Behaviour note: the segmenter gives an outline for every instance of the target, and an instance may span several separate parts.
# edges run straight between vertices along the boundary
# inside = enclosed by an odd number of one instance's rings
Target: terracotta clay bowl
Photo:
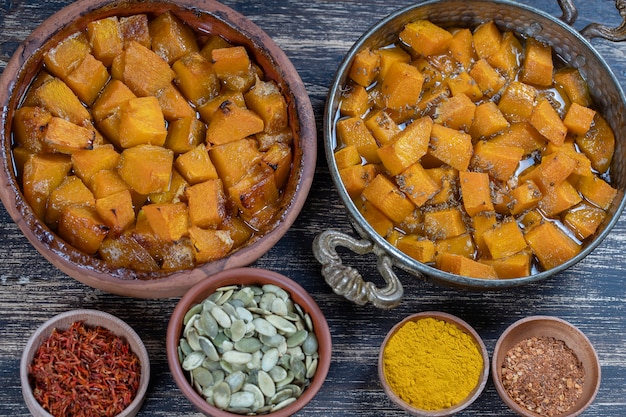
[[[381,346],[378,359],[378,373],[380,381],[384,391],[390,400],[398,407],[413,416],[420,417],[445,417],[453,415],[469,407],[482,393],[488,380],[489,372],[489,358],[487,349],[480,335],[466,322],[458,317],[447,313],[434,311],[427,311],[414,314],[408,316],[392,327],[386,336]],[[438,410],[427,410],[416,407],[400,397],[389,383],[385,374],[384,351],[390,339],[405,325],[410,322],[420,320],[427,318],[431,318],[451,324],[472,338],[481,353],[483,365],[477,384],[466,397],[465,399],[451,407]],[[405,348],[410,351],[410,345]]]
[[[312,400],[322,386],[329,370],[332,353],[332,343],[330,331],[324,315],[314,300],[299,284],[287,277],[272,271],[256,268],[244,267],[223,271],[192,287],[181,299],[175,308],[168,324],[166,342],[166,348],[168,364],[177,386],[183,393],[200,411],[209,416],[216,417],[234,417],[242,414],[237,414],[226,411],[210,404],[191,384],[188,371],[183,370],[179,355],[179,344],[183,334],[185,316],[194,305],[201,303],[221,288],[231,286],[262,286],[268,284],[276,286],[287,292],[293,302],[299,305],[305,314],[310,316],[314,333],[318,342],[318,360],[317,369],[302,393],[295,401],[285,407],[275,411],[259,415],[266,415],[272,417],[287,417],[294,414]]]
[[[535,8],[507,0],[485,1],[431,0],[400,9],[379,21],[369,29],[356,41],[339,66],[329,92],[324,118],[324,146],[331,177],[357,236],[353,236],[340,230],[326,230],[315,238],[314,253],[323,266],[322,271],[327,283],[339,294],[358,304],[370,303],[380,308],[393,308],[402,301],[403,287],[396,270],[401,270],[430,282],[468,290],[484,291],[506,289],[544,280],[578,263],[599,245],[618,221],[625,205],[626,167],[624,163],[626,124],[626,98],[618,81],[605,61],[591,45],[585,36],[597,36],[591,31],[584,32],[584,36],[562,20]],[[527,276],[502,279],[489,279],[475,278],[444,271],[435,267],[434,262],[422,263],[401,251],[375,230],[353,200],[343,182],[334,153],[337,149],[336,128],[340,105],[351,68],[357,54],[367,48],[376,49],[397,42],[399,32],[407,23],[424,18],[444,28],[475,28],[483,22],[493,21],[501,31],[508,31],[522,37],[531,36],[551,46],[553,53],[559,56],[567,65],[577,68],[588,83],[590,93],[597,108],[606,119],[615,133],[615,152],[610,169],[612,186],[617,189],[617,194],[607,211],[608,215],[593,235],[586,239],[579,253],[556,267],[546,270],[533,268]],[[378,268],[385,283],[380,286],[362,277],[357,269],[342,263],[338,245],[361,255],[372,253],[378,257]],[[564,8],[564,20],[572,21],[577,15],[577,11]],[[571,2],[560,1],[562,7],[569,6]]]
[[[138,413],[143,404],[150,380],[150,363],[148,353],[141,339],[129,325],[115,316],[98,310],[81,309],[64,312],[48,320],[37,329],[29,339],[23,352],[20,365],[20,377],[23,396],[27,406],[34,417],[51,417],[51,414],[44,409],[35,397],[29,379],[29,367],[38,349],[50,336],[53,330],[63,331],[69,328],[74,322],[82,322],[87,327],[102,327],[125,340],[141,362],[141,377],[139,387],[134,400],[130,403],[126,409],[117,415],[117,417],[133,417]]]
[[[524,417],[538,417],[542,414],[531,411],[515,402],[509,395],[502,381],[502,368],[508,352],[516,345],[521,342],[534,337],[547,337],[562,341],[575,355],[579,361],[584,371],[584,380],[581,393],[574,405],[566,411],[555,415],[559,417],[573,417],[579,415],[592,404],[600,387],[601,379],[601,368],[597,354],[591,342],[582,331],[570,323],[560,318],[548,316],[531,316],[519,320],[509,326],[502,334],[498,340],[494,349],[491,366],[491,375],[497,391],[501,398],[511,410]]]
[[[284,53],[265,32],[239,13],[213,0],[152,1],[104,0],[81,0],[73,3],[52,16],[40,25],[15,52],[0,78],[0,104],[4,110],[0,116],[0,142],[2,158],[0,197],[9,214],[29,241],[43,256],[60,270],[86,285],[120,295],[147,298],[179,296],[196,283],[217,272],[231,268],[250,264],[269,250],[287,231],[296,219],[305,201],[311,185],[316,161],[316,126],[310,100],[298,73]],[[276,82],[287,101],[289,122],[293,135],[292,164],[282,197],[278,214],[272,220],[266,230],[223,258],[187,270],[151,273],[144,273],[128,268],[115,268],[70,246],[34,216],[33,211],[26,202],[15,175],[11,136],[13,115],[30,83],[42,67],[42,58],[45,51],[70,34],[84,29],[89,21],[114,15],[123,16],[143,13],[153,17],[169,10],[195,30],[219,34],[233,44],[244,46],[268,79]]]

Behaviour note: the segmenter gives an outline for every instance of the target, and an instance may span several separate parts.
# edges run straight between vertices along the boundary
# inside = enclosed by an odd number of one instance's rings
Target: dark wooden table
[[[626,416],[626,298],[624,280],[626,273],[626,220],[623,216],[610,235],[591,255],[571,269],[538,284],[501,292],[477,293],[436,286],[399,271],[405,290],[404,300],[395,310],[381,311],[371,306],[359,307],[334,294],[324,281],[311,249],[312,240],[320,232],[331,227],[350,232],[351,227],[331,181],[323,151],[321,121],[327,90],[340,60],[363,31],[388,14],[413,1],[363,0],[332,1],[328,0],[224,0],[225,4],[247,16],[270,35],[284,50],[300,73],[310,95],[318,122],[318,162],[312,189],[306,204],[297,221],[283,239],[253,265],[283,273],[295,279],[311,293],[327,317],[333,337],[333,356],[327,380],[319,393],[298,415],[303,416],[405,416],[385,397],[378,380],[376,364],[380,344],[389,329],[408,314],[428,310],[440,310],[457,315],[471,324],[483,338],[491,355],[500,333],[515,320],[534,314],[558,316],[580,327],[594,343],[602,365],[602,385],[595,401],[585,416]],[[113,295],[87,287],[57,270],[33,249],[4,210],[0,208],[0,390],[0,416],[29,416],[22,398],[19,377],[19,362],[26,341],[39,325],[52,316],[67,310],[85,308],[99,309],[116,315],[130,324],[145,341],[151,358],[152,378],[147,397],[140,416],[190,416],[199,414],[175,385],[167,367],[165,352],[165,336],[168,319],[178,299],[136,299]],[[4,68],[12,53],[34,28],[54,12],[72,2],[57,0],[0,0],[0,70]],[[574,25],[578,30],[595,20],[615,27],[621,20],[612,0],[579,0],[579,19]],[[480,398],[460,416],[513,416],[498,397],[491,379]],[[593,44],[606,59],[622,85],[626,87],[626,45],[595,39]],[[358,267],[364,276],[375,280],[377,275],[374,258],[347,260]],[[561,13],[555,1],[524,0],[529,4],[556,15]]]

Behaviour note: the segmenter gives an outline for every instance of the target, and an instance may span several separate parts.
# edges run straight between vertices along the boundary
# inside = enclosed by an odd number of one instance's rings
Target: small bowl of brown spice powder
[[[111,314],[96,310],[80,309],[62,313],[48,320],[34,332],[27,343],[21,359],[20,370],[23,397],[30,412],[36,417],[86,416],[117,417],[133,417],[141,409],[150,379],[150,365],[147,351],[139,336],[128,324]]]
[[[594,400],[600,386],[601,368],[597,354],[589,339],[578,328],[559,318],[548,316],[532,316],[517,321],[508,327],[500,337],[495,347],[492,360],[492,376],[497,392],[505,403],[514,411],[523,417],[572,417],[580,415]]]

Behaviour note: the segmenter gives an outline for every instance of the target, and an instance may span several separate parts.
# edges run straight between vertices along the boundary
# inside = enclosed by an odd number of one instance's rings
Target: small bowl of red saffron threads
[[[548,316],[532,316],[517,321],[509,326],[500,337],[494,349],[491,371],[496,390],[508,407],[523,417],[572,417],[580,415],[594,400],[599,389],[601,378],[601,368],[597,354],[589,339],[575,326],[559,318]]]
[[[81,309],[62,313],[50,319],[37,329],[28,341],[21,359],[20,374],[23,397],[30,412],[36,417],[84,416],[93,415],[112,417],[134,417],[142,406],[150,378],[150,365],[147,351],[139,336],[130,326],[115,316],[101,311]]]

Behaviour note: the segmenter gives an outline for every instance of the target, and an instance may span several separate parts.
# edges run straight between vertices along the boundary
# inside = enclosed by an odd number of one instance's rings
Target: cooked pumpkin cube
[[[52,191],[58,187],[67,175],[71,168],[71,164],[69,156],[60,154],[32,154],[24,164],[23,175],[23,186],[24,197],[33,210],[34,214],[40,219],[44,219],[47,202]]]
[[[463,276],[475,278],[492,279],[498,278],[495,270],[492,266],[480,263],[464,256],[445,252],[437,255],[436,264],[437,268],[447,272]]]
[[[155,203],[174,203],[182,201],[184,197],[184,193],[187,187],[189,187],[189,183],[180,175],[176,169],[172,169],[172,175],[169,189],[163,192],[151,193],[149,197],[150,202]]]
[[[132,92],[138,96],[147,96],[156,95],[158,91],[162,89],[172,82],[176,74],[170,67],[167,62],[153,51],[135,41],[131,41],[126,44],[125,49],[123,54],[119,56],[122,63],[121,71],[122,73],[122,79]]]
[[[112,79],[104,88],[98,98],[96,99],[91,108],[91,112],[96,122],[100,122],[118,111],[121,105],[132,98],[136,98],[135,94],[121,81]]]
[[[117,165],[119,161],[120,155],[111,144],[95,147],[90,150],[80,150],[72,153],[71,157],[72,167],[75,174],[85,182],[85,184],[89,185],[93,175],[102,170],[107,170],[114,169]]]
[[[88,105],[92,104],[109,79],[109,74],[105,66],[91,54],[87,54],[79,65],[73,71],[69,73],[65,80],[66,84],[70,87],[81,100]]]
[[[381,84],[381,93],[386,107],[395,110],[400,110],[406,107],[410,108],[416,106],[420,98],[424,77],[415,66],[402,62],[395,62],[388,70]]]
[[[571,101],[583,106],[588,107],[592,105],[592,100],[589,92],[587,83],[582,76],[577,68],[567,67],[555,71],[554,76],[554,82],[564,90]]]
[[[151,48],[151,40],[148,23],[148,18],[146,14],[136,14],[128,16],[119,16],[119,22],[120,30],[124,44],[134,41],[148,48]]]
[[[424,215],[424,231],[428,237],[434,240],[446,239],[467,233],[467,228],[462,215],[461,210],[455,207],[454,207],[426,212]]]
[[[261,154],[254,139],[241,139],[241,140],[228,143],[223,145],[215,146],[209,148],[209,156],[224,184],[225,189],[232,186],[245,176],[248,171],[260,160]]]
[[[395,178],[397,184],[400,190],[405,193],[410,200],[418,207],[422,206],[440,190],[440,186],[432,178],[419,162],[416,162],[405,170]]]
[[[461,193],[463,201],[463,205],[468,215],[472,217],[482,212],[495,210],[491,198],[491,192],[489,176],[487,173],[477,172],[461,171],[459,175]]]
[[[257,78],[254,85],[244,96],[247,107],[258,115],[264,121],[264,131],[270,133],[278,132],[288,127],[288,122],[287,103],[278,86],[274,81],[263,81]]]
[[[132,233],[124,233],[116,237],[108,237],[104,239],[97,253],[108,263],[114,266],[124,268],[130,268],[141,271],[155,271],[159,270],[159,266],[155,260],[146,249],[142,246],[133,238]]]
[[[59,220],[58,233],[61,238],[74,247],[90,255],[94,255],[109,232],[109,228],[104,224],[98,215],[94,207],[78,205],[69,205],[63,212]]]
[[[469,258],[473,258],[476,248],[472,239],[472,237],[469,233],[465,233],[458,236],[435,241],[435,249],[436,253],[451,253],[464,256]]]
[[[519,58],[522,54],[523,50],[522,46],[514,32],[508,31],[503,34],[498,50],[496,51],[487,58],[488,62],[502,73],[507,75],[511,79],[515,78],[516,75],[520,66]]]
[[[465,70],[469,69],[471,64],[476,58],[473,42],[473,37],[471,31],[466,28],[460,29],[453,32],[453,37],[448,46],[450,54]]]
[[[263,226],[270,220],[273,210],[280,198],[280,194],[276,184],[273,170],[268,166],[260,162],[252,168],[241,180],[227,189],[227,193],[231,201],[239,210],[241,217],[255,227],[259,228]]]
[[[291,171],[292,161],[292,151],[290,146],[282,143],[275,143],[262,155],[262,161],[270,167],[274,172],[276,186],[280,189],[284,186],[288,179]]]
[[[52,118],[51,113],[40,107],[26,107],[17,108],[14,113],[12,128],[14,140],[20,146],[32,153],[38,153],[42,151],[44,138],[47,126]]]
[[[543,87],[547,87],[552,85],[554,64],[552,58],[552,50],[550,45],[544,44],[533,38],[529,38],[526,40],[524,60],[520,75],[521,81],[531,84]]]
[[[142,209],[151,228],[160,239],[167,242],[175,241],[187,234],[189,228],[188,219],[188,209],[185,203],[180,202],[178,203],[146,204]]]
[[[495,228],[498,222],[495,212],[482,212],[471,218],[471,226],[473,230],[474,239],[474,243],[478,251],[478,255],[483,258],[489,256],[489,249],[485,242],[484,233],[488,230]]]
[[[205,145],[201,144],[191,150],[177,157],[175,161],[174,165],[177,170],[190,184],[194,184],[206,181],[210,179],[217,179],[218,175],[214,165],[212,163]]]
[[[219,230],[223,230],[228,232],[230,237],[233,242],[233,248],[239,247],[246,243],[250,238],[254,232],[252,229],[245,221],[238,217],[228,216],[221,225]]]
[[[81,63],[85,56],[90,52],[91,48],[89,41],[84,32],[77,32],[64,39],[55,46],[46,52],[43,56],[43,60],[46,70],[51,74],[62,79],[66,78],[70,72],[74,70]]]
[[[462,71],[456,76],[448,80],[448,87],[453,97],[462,94],[468,96],[473,102],[478,101],[483,98],[483,93],[480,87],[476,81],[472,77],[469,73]]]
[[[271,147],[276,144],[286,145],[291,146],[293,143],[293,132],[291,128],[287,128],[279,132],[273,133],[260,132],[256,134],[255,137],[259,147],[259,150],[265,152]]]
[[[179,240],[172,242],[166,242],[161,249],[161,257],[162,261],[161,266],[161,270],[168,270],[179,271],[182,269],[191,269],[194,267],[195,251],[191,239],[187,237],[184,237]]]
[[[480,262],[489,265],[494,268],[498,277],[502,279],[525,277],[530,275],[531,262],[531,257],[530,253],[522,252],[505,258],[489,260],[480,260]]]
[[[357,147],[361,156],[367,161],[371,163],[376,163],[380,162],[380,158],[377,153],[378,145],[374,137],[366,126],[364,121],[358,117],[353,117],[349,118],[338,120],[336,127],[338,139],[345,145],[353,145]]]
[[[474,63],[468,73],[477,84],[481,90],[482,94],[488,97],[492,97],[499,92],[506,83],[506,79],[498,73],[498,71],[492,67],[486,59],[480,59]]]
[[[437,121],[446,126],[453,129],[462,130],[468,132],[473,122],[476,108],[476,104],[465,94],[460,94],[443,101],[439,108],[439,113]]]
[[[543,199],[539,202],[539,208],[549,217],[553,217],[565,211],[581,202],[582,198],[576,189],[568,181],[564,181],[551,188],[548,192],[544,193]]]
[[[379,171],[377,165],[369,164],[361,165],[356,165],[348,166],[339,170],[339,174],[343,184],[348,194],[353,198],[358,197],[374,178],[378,175]]]
[[[210,123],[214,115],[226,101],[232,103],[238,106],[244,108],[247,106],[242,92],[238,91],[223,91],[222,93],[197,108],[200,117],[206,124]]]
[[[358,152],[356,146],[352,145],[342,147],[334,152],[334,156],[337,167],[340,170],[346,167],[355,165],[359,165],[361,162],[361,157]]]
[[[504,145],[490,141],[478,141],[474,147],[474,153],[471,166],[477,170],[487,172],[496,179],[503,181],[507,181],[513,176],[517,169],[524,154],[524,149],[518,146]]]
[[[443,162],[460,171],[466,171],[473,154],[472,138],[469,134],[437,124],[434,124],[432,127],[430,143],[428,153]]]
[[[411,60],[411,55],[402,48],[398,46],[392,46],[392,47],[380,49],[377,52],[380,57],[378,73],[377,78],[383,80],[389,68],[396,62],[402,62],[409,63]]]
[[[502,33],[496,25],[494,21],[492,20],[482,24],[475,29],[473,35],[473,39],[474,47],[479,58],[488,58],[499,50],[502,39]]]
[[[87,121],[91,120],[90,112],[82,105],[79,99],[71,89],[61,80],[57,78],[51,78],[35,89],[33,93],[33,98],[38,106],[42,107],[48,111],[54,116],[62,118],[78,125],[82,125]]]
[[[363,197],[369,201],[380,210],[395,223],[399,223],[411,213],[415,207],[405,194],[400,191],[396,185],[383,175],[378,174],[373,180],[372,179],[362,192]]]
[[[177,88],[171,83],[169,83],[156,93],[156,97],[163,113],[164,118],[168,121],[175,121],[182,118],[191,117],[196,117],[196,112],[193,108]]]
[[[434,168],[426,169],[427,172],[440,187],[440,191],[434,195],[428,203],[434,205],[447,203],[453,201],[455,198],[455,192],[456,188],[455,185],[458,179],[458,171],[452,168],[446,167]]]
[[[230,42],[220,36],[216,34],[208,34],[201,48],[200,53],[210,62],[212,58],[212,50],[222,48],[226,48],[234,46]]]
[[[563,120],[563,121],[569,132],[571,132],[577,135],[585,135],[590,128],[593,122],[596,111],[573,102],[570,106]]]
[[[515,254],[528,247],[521,230],[515,220],[511,219],[507,219],[488,230],[483,233],[483,238],[491,256],[494,259],[504,258]]]
[[[118,235],[133,225],[135,221],[135,214],[131,192],[128,190],[124,190],[95,200],[95,207],[98,214],[103,221],[109,228],[113,235]]]
[[[122,148],[128,148],[143,144],[162,146],[165,142],[168,133],[166,127],[165,120],[158,101],[154,96],[133,98],[128,100],[120,106],[119,137],[119,143]]]
[[[123,180],[115,170],[111,169],[102,169],[91,176],[89,181],[88,186],[96,198],[103,198],[126,190],[130,190],[130,186]]]
[[[407,44],[415,53],[423,56],[436,55],[446,52],[453,37],[451,33],[427,20],[417,20],[407,24],[402,30],[399,35],[400,40]]]
[[[585,239],[595,233],[598,228],[608,215],[603,209],[587,204],[581,204],[581,205],[568,211],[563,218],[564,224],[570,228],[576,235],[577,239]]]
[[[168,132],[164,146],[178,154],[187,152],[195,148],[205,140],[206,136],[206,125],[194,117],[186,117],[170,122],[168,125]]]
[[[48,202],[45,214],[45,222],[52,230],[56,230],[63,211],[67,207],[71,205],[88,205],[93,206],[95,201],[94,195],[87,187],[80,178],[73,175],[68,175],[60,185],[51,192]]]
[[[365,120],[365,124],[379,144],[383,146],[391,142],[393,137],[400,132],[400,128],[385,110],[377,110],[367,115]]]
[[[206,138],[207,142],[213,145],[220,145],[242,139],[260,132],[264,130],[264,122],[257,114],[250,110],[240,107],[233,103],[226,101],[220,105],[219,109],[215,112],[207,129]]]
[[[498,104],[498,107],[507,119],[512,122],[519,122],[529,120],[532,114],[537,93],[536,89],[532,86],[518,81],[512,81],[506,88],[502,95]]]
[[[473,138],[476,139],[483,137],[487,137],[503,131],[509,127],[509,123],[495,103],[491,101],[487,101],[477,106],[474,115],[474,119],[469,131]]]
[[[533,180],[546,195],[549,191],[550,187],[556,186],[567,179],[574,171],[577,164],[575,160],[569,156],[567,152],[559,151],[542,157],[541,163],[536,167],[536,171],[535,175],[531,172],[528,178]],[[519,180],[524,180],[527,175],[522,175]]]
[[[118,170],[119,175],[130,185],[133,190],[145,195],[152,193],[165,191],[169,189],[172,169],[173,157],[173,152],[168,149],[152,145],[139,145],[124,150],[121,155]]]
[[[256,76],[249,56],[244,46],[234,46],[232,47],[214,49],[211,53],[212,61],[214,70],[218,77],[228,89],[242,92],[247,90],[256,82]]]
[[[591,162],[586,155],[578,150],[574,141],[571,137],[567,137],[565,142],[561,146],[557,146],[549,142],[545,149],[544,154],[550,154],[556,152],[563,152],[575,161],[575,167],[572,174],[575,174],[585,176],[590,176],[594,175],[592,171]]]
[[[196,40],[196,36],[192,28],[187,25],[179,18],[170,11],[166,11],[148,22],[152,50],[163,59],[170,64],[174,63],[178,59],[190,52],[199,52],[199,48]]]
[[[554,268],[566,262],[575,256],[580,252],[581,247],[578,243],[568,236],[555,225],[550,222],[543,222],[526,232],[525,239],[542,266],[546,270]]]
[[[95,57],[107,66],[111,65],[115,57],[122,53],[123,49],[123,39],[119,21],[117,16],[112,16],[89,22],[87,25],[87,34]]]
[[[428,116],[414,121],[397,134],[390,143],[377,149],[377,154],[380,160],[392,176],[397,175],[416,162],[427,153],[429,144],[433,122]]]
[[[601,178],[596,176],[583,176],[576,182],[576,187],[585,198],[597,206],[607,211],[617,195],[617,189],[612,187],[610,184]]]
[[[196,226],[192,226],[189,230],[189,234],[192,241],[196,263],[203,263],[222,258],[233,248],[233,241],[230,236],[228,231],[222,230],[208,230],[200,228]]]
[[[434,262],[436,253],[435,244],[430,240],[414,235],[408,235],[400,238],[395,245],[399,250],[416,260],[423,263],[429,263]]]
[[[374,80],[378,74],[380,66],[380,56],[377,51],[373,51],[369,48],[365,48],[357,53],[351,65],[349,76],[354,82],[363,87],[368,87]]]
[[[387,237],[393,230],[393,223],[382,211],[377,208],[370,202],[366,200],[360,200],[356,200],[357,208],[367,222],[377,233],[383,237]]]
[[[539,202],[543,196],[539,188],[531,179],[522,183],[510,191],[511,201],[510,211],[513,216],[535,207]]]
[[[597,113],[594,117],[594,122],[588,132],[583,136],[577,136],[576,143],[581,150],[589,159],[593,168],[601,173],[605,173],[609,169],[615,150],[615,136],[610,126],[604,117]]]
[[[368,100],[369,100],[365,87],[357,84],[352,84],[349,89],[342,94],[342,99],[340,105],[341,116],[359,117],[365,113],[368,109],[369,104]]]
[[[489,141],[495,144],[519,147],[524,148],[524,155],[528,155],[534,151],[543,149],[546,145],[547,141],[533,126],[526,122],[514,123],[516,122],[510,124],[510,128],[494,137]]]
[[[52,152],[59,153],[70,154],[78,150],[92,149],[95,136],[95,132],[91,130],[58,117],[52,117],[49,122],[43,138],[44,148]]]
[[[548,140],[556,145],[562,145],[567,134],[567,128],[563,123],[558,113],[547,99],[539,99],[538,103],[535,107],[529,120],[531,125]]]
[[[217,228],[222,222],[226,215],[226,209],[225,204],[226,200],[221,180],[217,179],[212,179],[191,186],[185,189],[185,193],[188,203],[189,216],[191,224],[203,228]]]
[[[219,94],[220,84],[216,74],[211,63],[207,60],[198,52],[194,52],[184,55],[171,66],[176,73],[175,83],[180,89],[184,96],[196,106],[201,105]]]

